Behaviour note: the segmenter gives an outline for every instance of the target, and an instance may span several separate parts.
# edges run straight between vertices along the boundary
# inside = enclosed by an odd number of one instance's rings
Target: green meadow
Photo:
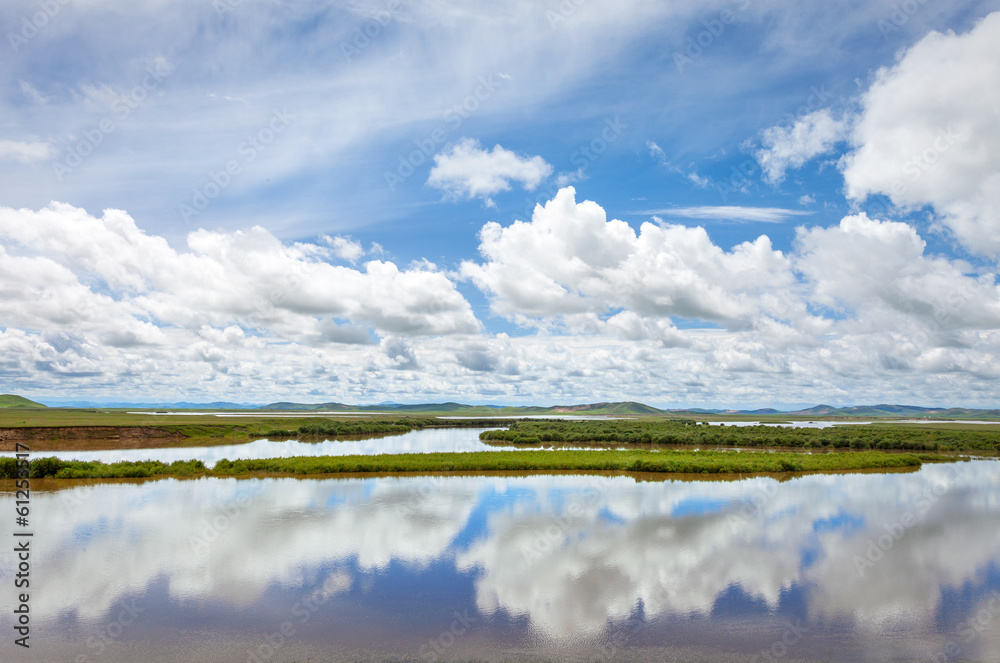
[[[769,447],[804,449],[950,451],[980,451],[996,453],[1000,450],[1000,425],[983,425],[959,423],[921,424],[877,423],[865,425],[840,425],[822,429],[766,426],[712,426],[688,420],[645,419],[559,422],[549,421],[518,421],[510,424],[507,430],[485,431],[480,436],[483,442],[522,445],[557,444],[594,444],[632,447],[646,445],[684,445],[702,447],[764,448]]]

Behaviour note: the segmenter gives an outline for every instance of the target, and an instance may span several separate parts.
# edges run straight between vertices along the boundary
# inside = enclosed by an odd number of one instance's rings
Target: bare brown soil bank
[[[42,427],[0,428],[0,451],[14,451],[16,442],[30,445],[32,451],[121,449],[142,448],[151,448],[175,445],[187,437],[179,432],[150,427],[86,426],[75,426],[71,427]]]

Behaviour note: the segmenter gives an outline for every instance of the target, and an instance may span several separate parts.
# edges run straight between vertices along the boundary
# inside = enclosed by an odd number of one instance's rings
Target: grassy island
[[[357,473],[529,471],[606,471],[628,473],[765,473],[834,471],[899,468],[918,468],[923,462],[944,460],[939,456],[877,452],[831,453],[814,454],[718,451],[566,451],[492,451],[482,452],[301,457],[251,460],[220,460],[211,470],[200,461],[179,461],[168,463],[153,461],[109,463],[59,460],[51,457],[32,459],[31,478],[79,479],[88,478],[135,478],[165,476],[316,475]],[[16,476],[15,459],[3,457],[0,461],[0,478],[12,479]]]
[[[507,430],[484,431],[479,437],[486,442],[522,445],[555,444],[580,444],[634,447],[645,445],[683,445],[701,447],[719,447],[821,449],[943,451],[1000,451],[1000,434],[995,427],[955,423],[945,428],[938,424],[923,425],[880,423],[865,425],[840,425],[822,429],[767,426],[708,425],[689,420],[650,419],[574,421],[519,421],[509,424]]]

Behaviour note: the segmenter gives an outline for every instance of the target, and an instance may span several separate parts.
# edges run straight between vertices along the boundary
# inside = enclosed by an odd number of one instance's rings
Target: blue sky
[[[508,1],[475,8],[459,2],[272,2],[268,0],[24,2],[7,2],[0,19],[5,42],[0,49],[0,379],[7,390],[40,398],[234,400],[461,401],[539,404],[631,399],[668,407],[883,402],[995,405],[1000,312],[996,275],[1000,220],[997,2],[841,2],[802,6],[794,2]]]

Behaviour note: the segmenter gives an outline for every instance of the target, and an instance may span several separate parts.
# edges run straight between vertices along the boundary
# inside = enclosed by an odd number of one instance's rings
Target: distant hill
[[[363,406],[358,409],[363,410],[373,411],[384,410],[390,410],[402,412],[418,413],[427,412],[459,412],[478,407],[460,404],[455,402],[447,402],[445,403],[386,405]]]
[[[491,405],[470,405],[453,402],[414,404],[384,403],[373,405],[351,405],[334,402],[314,404],[290,402],[276,402],[259,407],[260,410],[277,411],[326,411],[363,413],[368,412],[431,413],[459,414],[473,416],[483,415],[543,413],[549,412],[549,408],[535,407],[510,407]]]
[[[0,395],[0,408],[44,408],[48,406],[33,401],[18,395],[7,394],[3,395]]]
[[[277,402],[262,406],[258,409],[265,410],[288,411],[288,410],[307,411],[373,412],[386,411],[415,413],[426,412],[454,412],[490,406],[477,406],[465,405],[453,402],[420,404],[383,403],[375,405],[351,405],[335,402],[328,402],[316,404],[310,404],[291,402]]]
[[[942,418],[949,419],[992,418],[1000,417],[1000,409],[940,408],[935,408],[905,405],[880,404],[871,406],[855,406],[839,408],[823,405],[797,412],[782,413],[788,415],[841,416],[876,418],[881,417],[910,418]]]
[[[565,406],[554,406],[546,409],[553,413],[582,414],[636,415],[642,415],[663,414],[665,411],[640,403],[628,401],[630,402],[601,403]]]
[[[154,409],[171,410],[243,410],[260,408],[259,404],[238,403],[221,401],[204,403],[184,402],[106,402],[84,401],[62,400],[52,399],[52,407],[75,408],[139,409],[144,410]]]
[[[839,414],[839,409],[832,406],[822,404],[793,413],[795,414],[801,414],[813,416],[834,416]],[[793,414],[791,413],[781,413],[784,414]]]
[[[443,414],[471,416],[518,416],[563,414],[570,415],[643,416],[668,414],[709,416],[716,415],[812,417],[836,418],[840,417],[944,418],[949,419],[1000,418],[1000,410],[956,408],[932,408],[916,406],[882,404],[870,406],[837,407],[823,404],[801,410],[781,411],[771,408],[748,410],[691,408],[687,409],[663,410],[637,402],[629,401],[550,406],[515,406],[471,405],[454,402],[415,404],[386,403],[361,406],[332,402],[316,404],[279,402],[261,406],[260,410],[285,411],[295,410],[302,411],[380,412]]]
[[[339,403],[332,402],[316,404],[307,404],[291,402],[275,402],[255,408],[262,410],[269,410],[284,411],[288,410],[309,411],[343,411],[345,410],[354,411],[355,408]]]
[[[769,409],[746,411],[725,411],[726,414],[753,415],[772,415],[798,417],[815,417],[836,418],[840,417],[887,418],[956,419],[991,419],[1000,417],[1000,409],[948,408],[935,408],[909,405],[883,404],[864,406],[838,407],[822,404],[809,408],[792,411],[780,411]]]
[[[338,402],[306,403],[281,401],[265,405],[228,402],[196,403],[189,402],[99,403],[53,399],[58,404],[52,407],[86,407],[177,410],[250,410],[265,412],[300,411],[311,412],[323,411],[360,413],[377,412],[480,417],[548,415],[639,416],[674,415],[706,418],[715,416],[825,418],[984,419],[1000,419],[1000,409],[985,409],[885,404],[839,407],[823,404],[799,410],[787,411],[765,408],[749,410],[693,408],[663,410],[635,401],[545,406],[502,406],[487,404],[472,405],[455,402],[405,404],[386,402],[370,405],[352,405]],[[41,408],[46,406],[16,395],[0,395],[0,408],[31,407]]]
[[[633,415],[664,414],[663,410],[635,402],[585,404],[545,407],[537,406],[517,406],[471,405],[454,402],[415,404],[404,404],[388,403],[361,406],[330,402],[318,404],[311,404],[288,402],[277,402],[260,407],[261,410],[287,411],[291,410],[308,411],[374,412],[457,414],[472,416],[483,416],[498,415],[503,416],[561,414]]]

